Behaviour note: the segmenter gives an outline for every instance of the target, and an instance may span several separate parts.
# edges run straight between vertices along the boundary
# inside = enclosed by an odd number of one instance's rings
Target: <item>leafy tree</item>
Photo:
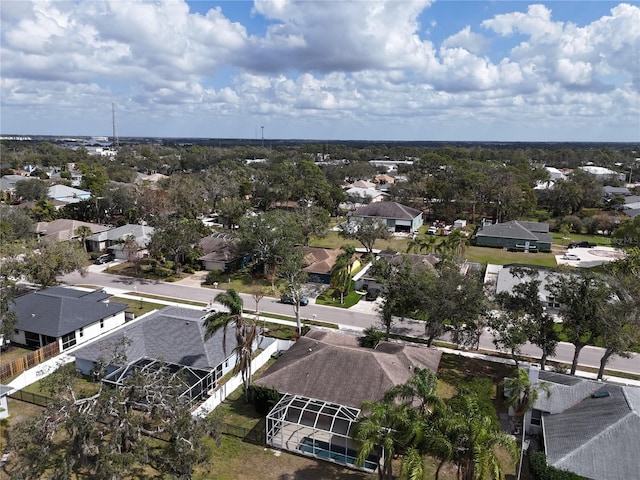
[[[560,305],[560,314],[563,319],[563,331],[575,348],[571,369],[571,375],[575,375],[581,350],[587,345],[592,344],[598,333],[598,329],[601,322],[601,305],[608,303],[613,293],[606,280],[600,276],[585,271],[578,275],[573,274],[567,275],[556,275],[554,280],[546,287]]]
[[[20,180],[16,182],[16,196],[24,200],[31,201],[45,200],[48,196],[49,184],[43,180],[37,179],[32,179],[30,180]]]
[[[546,312],[546,307],[539,295],[541,281],[537,270],[529,268],[512,268],[512,274],[521,280],[513,289],[511,293],[506,293],[499,298],[502,307],[513,312],[517,312],[524,317],[528,340],[542,350],[541,367],[544,370],[548,356],[553,355],[558,342],[558,338],[551,315]]]
[[[377,219],[370,218],[357,219],[353,218],[341,226],[340,235],[345,238],[354,239],[360,242],[366,250],[368,254],[372,254],[374,245],[377,240],[384,240],[389,238],[389,233],[385,224]]]
[[[78,270],[83,274],[87,262],[84,250],[77,242],[50,242],[46,241],[40,243],[36,249],[32,250],[25,248],[25,256],[23,257],[21,269],[23,276],[29,281],[43,288],[49,287],[57,284],[57,276]]]
[[[302,333],[302,328],[300,314],[300,303],[303,296],[303,288],[308,278],[307,272],[303,270],[304,266],[304,255],[301,247],[294,247],[282,257],[281,262],[279,267],[280,275],[286,282],[291,296],[294,302],[293,306],[296,319],[297,331],[299,335]]]
[[[236,354],[236,364],[234,369],[234,373],[241,372],[246,395],[248,400],[249,388],[251,384],[251,367],[254,342],[257,336],[257,326],[255,321],[247,322],[243,315],[243,300],[234,289],[230,289],[215,296],[215,301],[220,303],[228,309],[228,312],[216,312],[206,318],[204,323],[205,329],[205,337],[209,338],[222,328],[223,332],[223,347],[226,356],[226,334],[228,326],[232,323],[235,324],[235,332],[236,346],[234,350]]]
[[[507,350],[514,361],[517,369],[519,366],[519,358],[521,351],[521,347],[527,342],[528,336],[528,324],[522,311],[510,311],[498,310],[491,313],[489,317],[489,326],[493,333],[493,342],[497,349],[501,351]]]
[[[109,178],[107,174],[106,169],[103,165],[98,164],[88,165],[85,163],[78,163],[77,168],[82,172],[82,179],[80,188],[91,192],[93,198],[97,198],[103,195],[106,189],[106,185],[109,181]]]
[[[329,212],[325,209],[321,207],[313,205],[309,206],[305,205],[296,209],[295,213],[302,231],[304,238],[304,245],[308,246],[311,238],[314,237],[323,238],[327,234],[330,217]]]
[[[640,246],[640,216],[636,216],[633,220],[627,220],[621,224],[612,234],[612,242],[622,247],[627,249]]]
[[[27,240],[34,237],[34,226],[32,220],[23,208],[13,208],[0,203],[0,244],[22,240]]]
[[[187,256],[197,245],[200,240],[204,235],[203,233],[204,225],[199,220],[174,218],[168,218],[163,222],[156,226],[151,238],[149,245],[149,252],[157,258],[170,257],[174,262],[175,273],[179,272]]]
[[[32,214],[36,221],[53,221],[56,217],[56,210],[55,205],[50,201],[45,199],[41,199],[37,201],[36,200],[36,204],[32,211]]]

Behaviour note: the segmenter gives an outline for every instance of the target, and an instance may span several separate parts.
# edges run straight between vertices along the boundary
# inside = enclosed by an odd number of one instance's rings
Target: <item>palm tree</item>
[[[411,252],[416,253],[425,252],[429,254],[433,253],[435,246],[437,242],[437,237],[433,235],[425,235],[427,236],[418,237],[411,239],[407,242],[407,248],[406,252],[409,253]]]
[[[407,425],[411,423],[411,408],[404,405],[400,405],[388,402],[364,401],[360,410],[366,414],[355,424],[352,437],[360,443],[356,460],[356,465],[363,465],[370,454],[381,448],[378,460],[378,468],[379,478],[391,480],[393,476],[392,469],[392,461],[395,454],[402,450],[403,444],[404,431]]]
[[[250,322],[246,322],[242,314],[243,310],[243,300],[234,289],[230,289],[215,296],[215,301],[227,307],[228,312],[216,312],[206,318],[204,322],[205,330],[205,338],[207,339],[214,335],[219,329],[223,328],[223,350],[226,357],[226,336],[227,328],[231,322],[235,324],[236,347],[234,349],[236,356],[236,364],[234,368],[234,373],[241,372],[246,396],[251,382],[251,366],[253,351],[253,344],[257,334],[257,327],[255,321]]]
[[[82,226],[77,227],[74,232],[75,234],[76,235],[80,237],[85,252],[87,252],[86,239],[89,236],[93,235],[93,232],[90,227],[89,227],[85,225],[80,225]]]
[[[446,239],[445,242],[450,250],[455,253],[457,257],[462,257],[466,249],[469,244],[468,238],[464,236],[461,230],[453,230],[450,234]]]
[[[400,401],[401,403],[415,407],[420,415],[424,415],[432,411],[434,407],[443,405],[442,400],[436,393],[437,377],[435,373],[427,369],[416,367],[413,376],[404,384],[395,386],[386,392],[385,397],[385,401],[392,402]]]
[[[353,256],[356,248],[350,245],[346,245],[342,247],[343,252],[337,258],[335,263],[331,271],[331,286],[339,292],[341,297],[340,303],[344,304],[344,294],[349,292],[351,286],[353,263]]]

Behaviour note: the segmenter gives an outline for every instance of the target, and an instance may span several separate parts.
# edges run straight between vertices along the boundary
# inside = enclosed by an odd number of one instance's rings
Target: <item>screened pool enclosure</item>
[[[215,387],[215,372],[212,370],[201,369],[153,359],[147,357],[143,357],[112,372],[102,380],[106,384],[118,387],[122,386],[127,378],[134,374],[134,372],[139,371],[161,372],[174,380],[179,382],[182,391],[179,397],[185,399],[192,406],[197,402],[206,397],[209,391]]]
[[[360,413],[359,409],[324,401],[291,394],[285,394],[267,416],[266,433],[266,440],[268,445],[278,448],[369,471],[374,471],[378,465],[378,454],[373,454],[368,457],[362,466],[356,465],[358,446],[351,438],[351,428],[356,421]]]

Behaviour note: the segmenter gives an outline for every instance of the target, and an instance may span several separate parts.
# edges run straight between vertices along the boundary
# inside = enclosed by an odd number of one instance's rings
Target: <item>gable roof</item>
[[[548,463],[558,468],[569,470],[588,478],[607,480],[624,480],[637,477],[640,454],[640,388],[600,383],[595,395],[588,395],[575,405],[556,415],[546,415],[542,417],[545,448]]]
[[[199,246],[205,255],[199,258],[199,260],[208,260],[213,261],[217,260],[222,261],[229,261],[237,258],[234,244],[231,235],[222,233],[215,233],[211,235],[203,238],[199,241]]]
[[[394,202],[388,202],[384,201],[370,204],[358,209],[352,213],[353,216],[366,217],[377,217],[399,219],[412,220],[418,216],[422,215],[422,212],[416,209]]]
[[[351,187],[354,187],[366,189],[374,188],[375,187],[375,183],[365,180],[358,180],[351,185]]]
[[[430,348],[383,342],[375,350],[358,346],[356,337],[327,331],[313,330],[306,336],[300,338],[255,384],[276,388],[279,392],[295,394],[348,406],[359,408],[364,400],[380,400],[388,389],[405,382],[410,378],[415,367],[427,368],[435,372],[440,362],[441,352]]]
[[[128,305],[115,302],[104,302],[111,296],[102,291],[86,291],[62,287],[54,287],[27,294],[16,298],[13,309],[18,319],[15,329],[37,333],[57,338],[81,328],[97,322],[102,319],[118,314],[126,309]]]
[[[71,187],[61,184],[57,184],[50,187],[48,191],[48,197],[56,199],[61,199],[63,198],[67,200],[74,199],[72,200],[80,201],[82,197],[89,197],[91,194],[91,192]]]
[[[54,238],[57,240],[68,240],[79,237],[75,232],[78,227],[83,226],[89,227],[94,234],[100,232],[109,230],[109,227],[102,225],[74,220],[64,219],[58,219],[50,222],[38,222],[36,225],[36,233],[45,236],[45,238]]]
[[[485,226],[476,232],[476,237],[493,237],[515,239],[539,241],[547,243],[552,243],[552,238],[549,233],[549,224],[545,223],[522,221],[516,221],[512,221]]]
[[[145,357],[182,365],[208,369],[214,368],[231,355],[235,345],[235,339],[233,335],[228,334],[226,340],[226,356],[223,347],[223,333],[221,329],[209,339],[205,339],[204,319],[207,315],[201,310],[183,307],[166,307],[134,322],[127,324],[121,328],[77,350],[73,354],[76,358],[94,361],[101,359],[108,359],[116,347],[125,337],[131,341],[125,347],[125,354],[128,361],[136,360]]]
[[[87,240],[98,242],[122,240],[128,236],[134,236],[136,240],[139,244],[147,244],[151,235],[154,231],[154,228],[150,226],[134,224],[129,224],[101,232],[88,237]]]

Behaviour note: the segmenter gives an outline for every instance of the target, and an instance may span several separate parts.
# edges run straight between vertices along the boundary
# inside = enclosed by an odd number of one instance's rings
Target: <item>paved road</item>
[[[76,272],[59,278],[62,282],[71,285],[88,285],[135,294],[136,292],[163,296],[180,300],[198,301],[208,304],[220,290],[200,287],[199,283],[187,280],[175,283],[152,281],[102,273],[98,266],[90,266],[85,278]],[[350,309],[343,309],[312,304],[301,308],[302,319],[312,319],[339,324],[341,328],[359,330],[375,325],[380,326],[374,303],[363,301]],[[623,372],[640,374],[640,355],[632,354],[630,358],[613,357],[607,366],[608,369]],[[265,297],[259,301],[259,311],[294,316],[293,306],[280,303],[276,298]],[[393,329],[394,333],[417,336],[423,336],[424,331],[423,323],[416,321],[407,320],[397,322]],[[580,366],[598,368],[603,350],[597,347],[584,347],[580,357]],[[573,355],[574,347],[567,343],[559,343],[555,356],[549,359],[571,363]],[[495,350],[490,332],[486,332],[481,335],[480,349]],[[542,352],[533,345],[525,345],[522,349],[522,354],[538,358]],[[241,294],[246,308],[255,308],[255,301],[250,294]]]

